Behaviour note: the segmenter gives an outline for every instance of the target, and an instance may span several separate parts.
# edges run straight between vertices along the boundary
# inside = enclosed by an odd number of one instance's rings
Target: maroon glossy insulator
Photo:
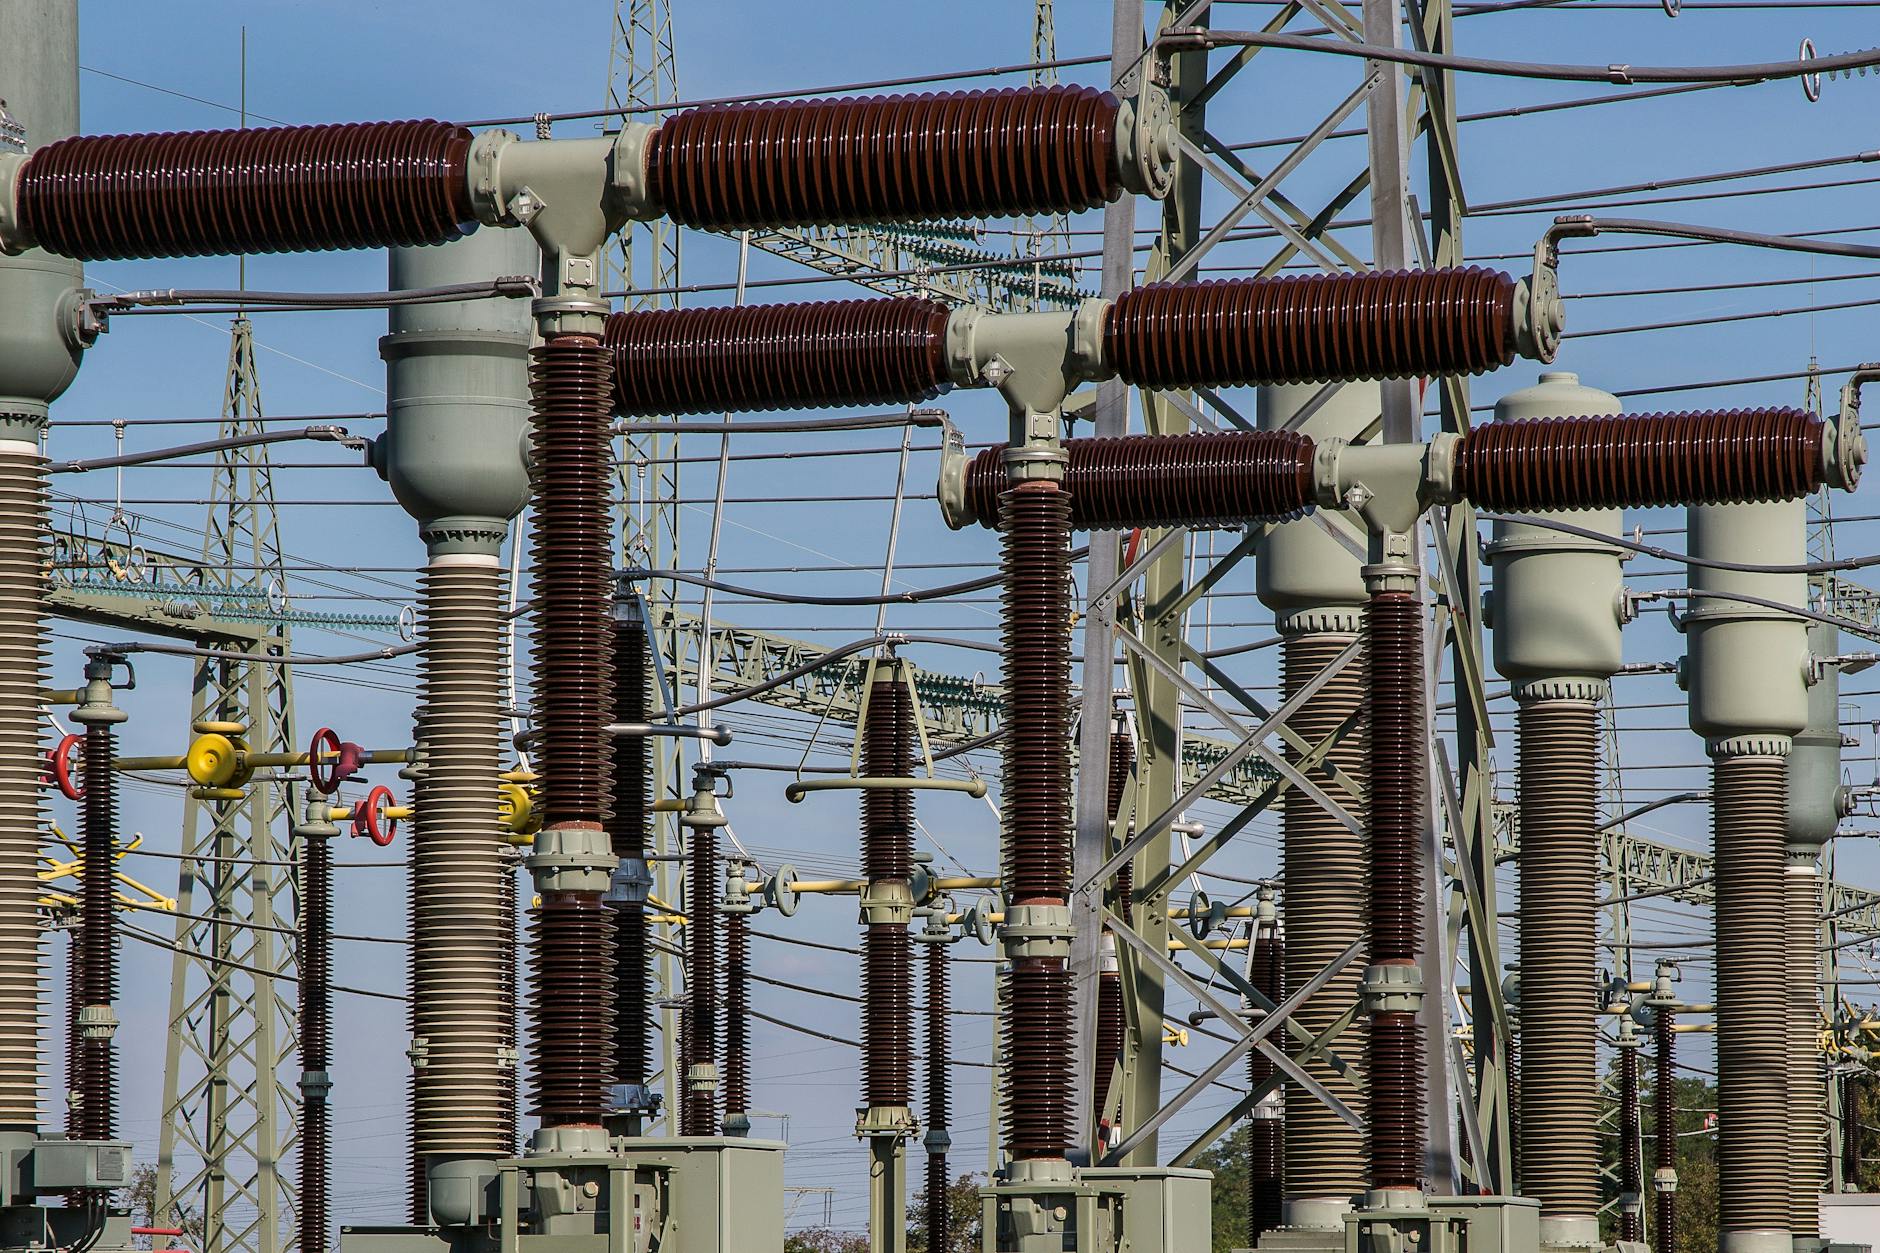
[[[1657,1170],[1677,1170],[1678,1154],[1675,1111],[1676,1103],[1675,1010],[1670,1005],[1655,1005],[1654,1038],[1654,1165]],[[1655,1253],[1678,1253],[1676,1192],[1658,1189],[1654,1186],[1654,1219]],[[1849,1119],[1850,1134],[1860,1135],[1862,1125],[1858,1119]]]
[[[615,986],[614,1083],[645,1085],[650,1069],[649,1004],[650,956],[644,903],[622,903],[615,909]],[[646,856],[651,777],[648,741],[644,736],[618,736],[612,741],[611,812],[607,825],[615,857],[642,859]],[[645,723],[648,719],[648,642],[644,623],[637,618],[616,620],[614,631],[614,717],[621,723]]]
[[[534,541],[536,624],[532,649],[538,706],[544,825],[601,825],[609,789],[609,743],[604,731],[612,712],[612,488],[614,472],[610,428],[611,359],[593,336],[557,335],[532,352],[533,458],[537,484]]]
[[[733,1116],[746,1116],[750,1108],[749,1024],[749,914],[733,913],[725,917],[724,963],[725,967],[723,1112],[728,1122]]]
[[[408,1222],[419,1226],[428,1225],[430,1218],[428,1204],[428,1165],[425,1153],[412,1136],[407,1144],[406,1166]],[[407,985],[406,1014],[408,1037],[415,1038],[420,1034],[416,1028],[416,980],[415,945],[406,944]],[[417,1072],[414,1067],[406,1077],[406,1126],[414,1125],[417,1114]],[[417,876],[409,873],[406,877],[407,917],[408,936],[412,921],[417,915]],[[516,934],[513,917],[505,934],[513,938]],[[514,951],[521,946],[512,942],[511,963],[515,960]]]
[[[465,127],[432,120],[74,137],[37,149],[21,169],[17,188],[20,229],[50,253],[91,260],[411,246],[447,242],[476,229],[465,166],[472,135]]]
[[[685,1050],[688,1067],[718,1065],[719,1027],[718,870],[716,829],[708,826],[689,827],[687,960],[688,999]],[[690,1136],[710,1136],[718,1133],[717,1093],[706,1087],[692,1088],[688,1082],[683,1095],[682,1134]]]
[[[944,345],[950,309],[934,301],[913,297],[616,313],[607,319],[604,340],[615,361],[614,406],[622,415],[674,414],[918,403],[935,397],[949,382]]]
[[[1134,763],[1135,751],[1133,740],[1127,728],[1113,729],[1108,741],[1108,759],[1106,801],[1106,813],[1113,823],[1121,809]]]
[[[82,1139],[80,1106],[78,1097],[80,1025],[79,1012],[83,994],[82,945],[78,929],[67,931],[67,965],[64,1050],[66,1103],[65,1128],[68,1139]]]
[[[934,943],[926,945],[926,1116],[929,1132],[948,1132],[950,1125],[950,1040],[949,1017],[950,983],[946,945]],[[929,1151],[927,1155],[925,1189],[927,1248],[938,1253],[951,1253],[951,1214],[948,1195],[949,1174],[948,1153]]]
[[[1015,960],[1006,980],[1007,999],[1002,1026],[1004,1055],[1008,1068],[1002,1107],[1007,1152],[1014,1159],[1062,1158],[1070,1144],[1072,991],[1070,973],[1061,959],[1026,958]]]
[[[531,957],[531,986],[533,995],[534,1111],[544,1126],[599,1125],[607,1098],[611,1067],[612,980],[594,975],[605,971],[612,945],[611,920],[598,892],[545,892],[533,913],[534,942]]]
[[[1366,1077],[1368,1090],[1367,1147],[1370,1160],[1370,1183],[1374,1189],[1418,1189],[1425,1155],[1424,1061],[1420,1029],[1415,1014],[1387,1013],[1372,1016]]]
[[[1770,408],[1519,420],[1481,424],[1461,437],[1456,451],[1455,488],[1478,508],[1510,511],[1638,507],[1678,504],[1727,504],[1803,497],[1822,485],[1824,421],[1802,409]]]
[[[331,1062],[331,994],[333,893],[331,843],[328,837],[314,836],[304,839],[298,944],[299,1049],[302,1071],[327,1072]],[[299,1203],[297,1208],[300,1248],[325,1251],[329,1229],[330,1106],[323,1091],[309,1090],[303,1093],[298,1154]]]
[[[1371,595],[1366,616],[1366,657],[1370,687],[1369,791],[1371,959],[1373,965],[1413,965],[1419,949],[1422,897],[1418,852],[1427,782],[1423,673],[1423,622],[1420,602],[1412,592],[1386,591]],[[1382,1012],[1371,1019],[1366,1080],[1369,1101],[1368,1150],[1372,1188],[1419,1188],[1424,1151],[1423,1056],[1415,1015]]]
[[[862,1097],[868,1108],[906,1107],[912,1104],[911,950],[906,923],[876,922],[865,926],[862,956]],[[913,709],[907,684],[894,669],[883,669],[871,681],[862,735],[861,762],[864,775],[880,778],[907,778],[913,771]],[[871,789],[863,792],[861,858],[864,875],[871,884],[909,883],[912,875],[914,804],[911,790]]]
[[[115,921],[115,834],[118,813],[115,772],[112,767],[116,739],[110,724],[96,723],[87,727],[81,743],[86,785],[80,812],[84,858],[80,889],[79,960],[79,1007],[112,1004],[117,985],[117,935]],[[72,1087],[77,1096],[81,1139],[112,1139],[115,1133],[115,1071],[113,1042],[108,1038],[88,1038],[81,1029],[77,1050],[77,1072]]]
[[[1248,1132],[1248,1244],[1254,1244],[1262,1233],[1280,1226],[1284,1186],[1284,1125],[1280,1118],[1269,1116],[1274,1110],[1255,1106]],[[1270,930],[1257,937],[1251,965],[1253,987],[1276,1004],[1284,999],[1284,939]],[[1274,1069],[1271,1060],[1259,1049],[1249,1051],[1247,1072],[1250,1092],[1270,1080]]]
[[[1643,1200],[1640,1128],[1638,1047],[1630,1046],[1619,1049],[1619,1103],[1620,1193]],[[1619,1239],[1632,1242],[1641,1240],[1641,1213],[1637,1208],[1621,1208],[1619,1216]]]
[[[1108,1111],[1110,1090],[1116,1066],[1126,1044],[1126,1019],[1123,1011],[1120,972],[1104,969],[1099,975],[1097,990],[1097,1045],[1094,1080],[1095,1108],[1100,1118]],[[1107,814],[1113,823],[1121,809],[1134,759],[1134,743],[1127,729],[1113,728],[1108,741]],[[1125,863],[1117,872],[1111,904],[1126,923],[1133,920],[1133,864]]]
[[[1119,101],[1109,93],[1086,87],[1045,87],[712,106],[676,114],[657,129],[648,145],[647,178],[652,197],[674,221],[687,226],[721,229],[1005,216],[1078,211],[1110,202],[1124,190],[1115,150]]]
[[[1005,844],[1004,890],[1010,904],[1065,902],[1070,887],[1070,674],[1069,497],[1056,483],[1036,479],[1010,489],[999,497],[1002,532],[1004,722],[1003,773]]]
[[[1314,508],[1313,439],[1295,432],[1263,431],[1175,436],[1135,436],[1068,440],[1062,445],[1068,458],[1065,483],[1071,498],[1071,528],[1079,530],[1183,526],[1193,528],[1236,527],[1251,521],[1283,521],[1299,517]],[[967,507],[983,527],[996,525],[998,499],[1005,485],[1004,445],[981,450],[968,465],[965,479]]]
[[[1155,387],[1250,385],[1475,374],[1511,363],[1515,355],[1514,280],[1503,272],[1470,268],[1153,284],[1122,294],[1106,312],[1103,330],[1103,357],[1126,383]]]

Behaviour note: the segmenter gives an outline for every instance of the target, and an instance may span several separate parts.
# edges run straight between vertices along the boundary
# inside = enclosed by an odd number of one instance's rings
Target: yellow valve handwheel
[[[531,793],[519,783],[503,782],[499,789],[499,816],[514,845],[530,843],[541,825],[541,818],[534,805]]]
[[[186,769],[194,782],[205,787],[221,789],[241,786],[253,772],[246,765],[246,752],[225,734],[210,732],[199,736],[190,746],[185,758]]]

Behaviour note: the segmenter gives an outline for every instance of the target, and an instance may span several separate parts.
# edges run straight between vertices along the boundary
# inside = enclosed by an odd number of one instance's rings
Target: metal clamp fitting
[[[1136,96],[1123,102],[1119,112],[1116,140],[1116,157],[1125,185],[1130,191],[1161,199],[1172,189],[1176,155],[1172,104],[1165,89],[1145,76],[1143,86]]]
[[[1425,993],[1425,987],[1420,969],[1412,965],[1382,965],[1368,967],[1358,988],[1367,1014],[1404,1013],[1413,1014],[1419,1012]]]
[[[299,1078],[298,1085],[306,1102],[325,1104],[334,1085],[328,1071],[322,1070],[304,1070]]]
[[[654,881],[646,861],[638,857],[621,858],[612,874],[608,888],[603,897],[603,902],[612,905],[644,905],[649,897]]]
[[[859,899],[858,921],[870,925],[882,924],[907,926],[912,920],[914,903],[913,891],[907,881],[890,879],[869,882],[862,888]]]
[[[538,890],[544,892],[567,891],[606,893],[619,860],[611,853],[610,838],[599,825],[568,824],[547,828],[537,835],[525,864],[534,876]]]
[[[1007,907],[1000,931],[1004,954],[1007,958],[1069,958],[1072,933],[1071,911],[1068,905],[1022,905]]]
[[[80,1034],[84,1039],[105,1040],[113,1039],[119,1023],[110,1004],[95,1004],[80,1006],[77,1018]]]
[[[715,1064],[711,1062],[693,1063],[688,1069],[686,1075],[687,1090],[694,1092],[716,1092],[719,1087],[719,1073]]]
[[[881,1138],[904,1139],[911,1138],[918,1130],[918,1123],[910,1109],[905,1106],[882,1106],[859,1109],[854,1131],[858,1138]]]
[[[29,157],[23,152],[0,152],[0,254],[17,255],[34,246],[35,241],[19,222],[17,189],[21,173]]]

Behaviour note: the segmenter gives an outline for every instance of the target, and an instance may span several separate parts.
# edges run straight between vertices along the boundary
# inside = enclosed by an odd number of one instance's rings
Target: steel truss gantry
[[[298,785],[256,779],[238,799],[202,799],[192,789],[185,803],[155,1197],[156,1222],[177,1227],[201,1225],[201,1253],[283,1253],[296,1245],[294,1177],[283,1166],[297,1139],[299,1092],[282,1078],[296,1054],[295,953],[279,934],[297,915],[294,878],[282,868],[298,851],[282,829],[296,811]],[[199,575],[224,602],[287,605],[285,569],[268,450],[263,444],[218,452]],[[190,720],[240,724],[248,745],[264,753],[293,750],[293,677],[289,666],[208,656],[196,663]],[[233,324],[220,431],[223,439],[256,434],[263,429],[251,323],[239,316]],[[280,619],[225,638],[223,648],[265,657],[291,653],[288,623]]]

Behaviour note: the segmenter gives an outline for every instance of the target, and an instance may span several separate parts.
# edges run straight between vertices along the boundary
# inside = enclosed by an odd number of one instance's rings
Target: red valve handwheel
[[[75,786],[72,778],[77,752],[83,738],[80,734],[66,734],[48,756],[54,781],[63,795],[71,800],[82,800],[85,795],[85,789]]]
[[[323,727],[313,734],[308,757],[308,772],[312,787],[323,795],[331,795],[336,792],[341,781],[341,742],[336,732],[329,728]],[[329,755],[331,760],[323,762],[322,758]]]
[[[382,811],[396,800],[390,788],[382,785],[373,787],[366,797],[354,806],[352,835],[368,837],[376,846],[385,847],[393,843],[397,828],[397,820],[385,818]]]

